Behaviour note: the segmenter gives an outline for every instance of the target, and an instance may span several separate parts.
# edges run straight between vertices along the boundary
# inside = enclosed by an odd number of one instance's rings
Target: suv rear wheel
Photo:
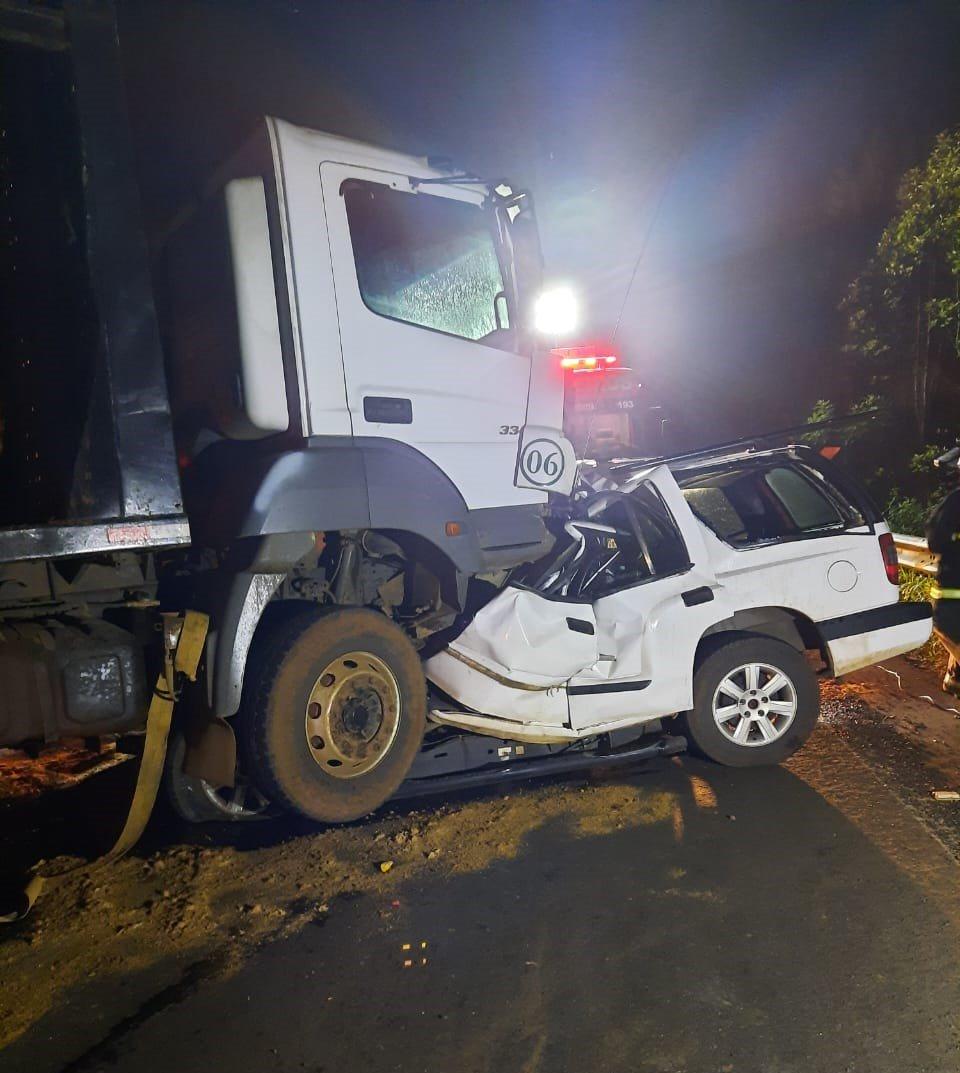
[[[761,637],[747,637],[725,643],[709,655],[698,667],[694,680],[694,708],[684,716],[687,731],[695,746],[709,758],[728,766],[755,766],[779,763],[794,753],[811,735],[819,716],[819,691],[816,678],[802,654],[782,641]]]
[[[418,655],[405,634],[381,613],[366,609],[342,609],[294,618],[280,626],[248,670],[241,723],[248,769],[269,798],[319,822],[346,822],[368,814],[392,796],[409,770],[423,738],[426,710],[426,686]]]

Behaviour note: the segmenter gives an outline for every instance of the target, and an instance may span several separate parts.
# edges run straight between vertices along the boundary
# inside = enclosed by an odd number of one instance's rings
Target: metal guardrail
[[[900,566],[928,576],[936,576],[938,557],[930,551],[924,538],[900,534],[894,534],[894,539]]]

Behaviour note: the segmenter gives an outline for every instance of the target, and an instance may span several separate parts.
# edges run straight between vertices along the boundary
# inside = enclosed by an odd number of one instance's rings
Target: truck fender
[[[208,687],[211,710],[216,717],[233,716],[239,708],[246,663],[251,643],[264,609],[282,583],[289,569],[314,548],[314,533],[279,534],[264,538],[249,568],[234,574],[229,583],[222,609],[209,642],[208,672],[211,676]]]
[[[216,443],[200,454],[184,479],[192,496],[191,523],[197,540],[216,546],[241,538],[302,532],[310,530],[387,529],[415,533],[442,551],[461,572],[472,575],[483,567],[478,537],[463,499],[453,482],[429,458],[405,443],[377,438],[351,440],[330,437],[312,439],[306,446],[269,453],[251,450],[246,443]]]

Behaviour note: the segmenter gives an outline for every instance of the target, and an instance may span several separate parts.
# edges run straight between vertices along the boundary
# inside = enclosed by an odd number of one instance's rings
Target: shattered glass
[[[571,521],[563,536],[544,559],[515,571],[510,581],[538,590],[547,596],[596,599],[608,593],[661,576],[682,572],[690,566],[687,549],[672,517],[653,485],[645,482],[630,494],[602,493],[587,505],[588,519]]]

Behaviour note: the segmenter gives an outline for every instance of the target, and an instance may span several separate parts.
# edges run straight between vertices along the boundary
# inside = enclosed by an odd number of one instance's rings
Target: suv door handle
[[[567,617],[566,622],[569,630],[591,636],[595,635],[595,630],[593,625],[590,621],[572,617]]]
[[[691,607],[713,601],[715,597],[712,589],[707,586],[703,586],[681,593],[681,597],[684,603],[687,607]]]

